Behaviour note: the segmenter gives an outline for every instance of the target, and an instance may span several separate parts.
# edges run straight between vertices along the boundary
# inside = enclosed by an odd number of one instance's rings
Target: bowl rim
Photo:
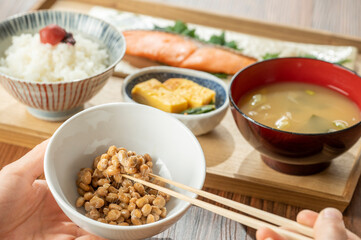
[[[164,112],[179,119],[185,120],[192,119],[198,119],[211,117],[220,113],[227,109],[229,105],[229,94],[227,85],[222,80],[215,76],[209,73],[201,71],[190,69],[181,68],[168,66],[152,66],[150,67],[142,68],[134,73],[127,76],[124,81],[122,87],[122,95],[125,101],[137,104],[144,105],[139,103],[135,101],[127,94],[126,89],[127,85],[135,78],[145,74],[152,73],[160,72],[173,73],[177,73],[197,77],[206,79],[216,83],[221,86],[224,90],[226,95],[224,103],[219,107],[212,111],[206,113],[190,115],[186,115],[177,113],[172,113]]]
[[[117,57],[115,61],[100,72],[96,74],[89,76],[85,78],[80,78],[68,81],[47,82],[43,82],[29,81],[11,76],[4,73],[0,71],[0,76],[11,80],[23,83],[31,84],[48,85],[52,84],[56,85],[84,81],[90,79],[96,78],[101,75],[106,73],[114,68],[121,60],[124,57],[126,49],[126,43],[124,35],[112,24],[98,17],[93,16],[89,14],[85,13],[71,11],[57,10],[53,10],[38,10],[22,13],[16,14],[0,22],[0,26],[4,24],[9,23],[14,20],[28,15],[40,14],[49,13],[58,13],[65,14],[63,13],[78,15],[82,15],[96,20],[102,22],[115,32],[118,33],[124,45],[121,54]],[[11,37],[16,36],[12,35]]]
[[[173,216],[164,218],[152,223],[136,226],[121,226],[108,224],[96,221],[87,217],[83,214],[78,212],[75,208],[67,203],[63,198],[56,190],[53,183],[52,178],[49,172],[49,152],[55,137],[59,134],[59,132],[73,120],[89,112],[95,111],[99,109],[106,108],[113,106],[130,106],[134,106],[142,108],[147,108],[151,111],[157,111],[165,117],[179,125],[189,135],[200,150],[202,154],[202,159],[201,163],[202,167],[198,172],[198,174],[201,174],[201,181],[197,184],[195,188],[202,189],[205,181],[206,173],[206,163],[204,153],[202,148],[199,142],[192,132],[183,124],[178,120],[168,115],[164,112],[158,109],[149,106],[131,103],[121,102],[115,102],[113,103],[108,103],[91,107],[80,112],[74,115],[65,121],[55,132],[51,137],[46,149],[44,157],[44,174],[50,191],[57,203],[61,208],[65,208],[67,212],[70,212],[78,218],[87,223],[91,225],[95,225],[98,227],[107,229],[112,230],[135,230],[151,228],[154,226],[161,225],[166,222],[170,222],[186,212],[191,205],[189,202],[185,202],[185,206],[178,210]],[[191,198],[195,198],[199,195],[192,193]]]
[[[354,71],[348,68],[338,64],[332,63],[324,60],[302,57],[283,57],[281,58],[277,58],[269,59],[257,62],[250,65],[244,68],[239,71],[233,76],[229,85],[229,97],[231,105],[246,119],[251,122],[263,128],[267,129],[286,134],[298,135],[303,136],[317,136],[332,135],[341,133],[357,127],[361,124],[361,119],[359,122],[344,129],[338,130],[332,132],[320,133],[304,133],[294,132],[282,130],[265,125],[257,121],[250,117],[240,110],[238,106],[233,99],[231,89],[234,82],[238,75],[249,68],[251,68],[256,65],[264,64],[271,61],[286,60],[290,60],[290,61],[302,59],[303,60],[309,61],[322,62],[330,65],[331,66],[336,67],[355,75],[361,79],[361,76]],[[361,113],[361,109],[360,110]]]

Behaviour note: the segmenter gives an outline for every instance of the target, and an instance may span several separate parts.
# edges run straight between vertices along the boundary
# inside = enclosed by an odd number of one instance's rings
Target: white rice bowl
[[[75,46],[64,43],[60,43],[54,46],[50,44],[42,44],[38,33],[34,35],[28,34],[24,34],[12,37],[12,44],[5,52],[5,56],[0,59],[0,72],[25,81],[42,82],[63,82],[86,78],[97,74],[101,72],[108,66],[109,58],[107,51],[96,42],[90,40],[78,34],[74,34],[74,38],[76,42]]]

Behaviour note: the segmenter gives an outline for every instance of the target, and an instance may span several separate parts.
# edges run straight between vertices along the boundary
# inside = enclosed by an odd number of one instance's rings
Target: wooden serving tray
[[[286,175],[275,171],[266,166],[261,160],[259,155],[243,138],[237,128],[229,111],[221,124],[208,134],[197,137],[204,151],[207,163],[207,174],[205,186],[226,191],[237,192],[242,194],[317,210],[330,206],[335,207],[343,211],[347,206],[351,199],[361,172],[360,154],[361,146],[361,139],[351,150],[334,160],[330,167],[321,173],[315,175],[303,177]],[[328,33],[301,29],[218,15],[199,11],[140,1],[92,0],[80,0],[76,1],[62,0],[42,0],[35,6],[33,10],[48,8],[88,12],[93,4],[160,17],[171,19],[181,19],[185,22],[189,22],[256,35],[284,40],[311,43],[343,45],[354,45],[361,51],[361,39],[346,37]],[[48,122],[37,119],[26,111],[26,107],[15,100],[0,85],[0,141],[17,145],[32,147],[43,140],[50,137],[62,122]],[[123,78],[111,77],[105,87],[85,105],[88,107],[105,103],[122,101],[121,90]],[[361,59],[358,55],[356,70],[360,69]]]

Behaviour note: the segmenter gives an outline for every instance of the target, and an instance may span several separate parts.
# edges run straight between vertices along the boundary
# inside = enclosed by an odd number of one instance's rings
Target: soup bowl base
[[[62,121],[67,119],[76,113],[77,113],[83,110],[84,109],[84,105],[81,105],[81,106],[63,111],[47,111],[29,107],[27,107],[28,112],[35,117],[42,120],[51,121]]]
[[[313,164],[300,165],[296,164],[290,164],[278,161],[278,160],[269,157],[265,155],[261,154],[261,158],[266,165],[275,170],[279,172],[291,175],[304,176],[315,174],[320,172],[324,170],[330,166],[331,162],[324,162]]]

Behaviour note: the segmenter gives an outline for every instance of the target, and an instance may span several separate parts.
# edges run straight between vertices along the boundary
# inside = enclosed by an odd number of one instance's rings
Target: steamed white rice
[[[12,37],[12,44],[5,52],[5,56],[0,59],[0,72],[8,75],[17,78],[27,81],[46,82],[73,81],[73,80],[85,78],[101,72],[107,67],[109,59],[106,49],[100,47],[98,43],[85,38],[78,34],[74,34],[74,38],[77,42],[74,46],[64,43],[60,43],[54,46],[48,44],[44,44],[40,42],[39,34],[32,35],[30,34],[24,34]]]

